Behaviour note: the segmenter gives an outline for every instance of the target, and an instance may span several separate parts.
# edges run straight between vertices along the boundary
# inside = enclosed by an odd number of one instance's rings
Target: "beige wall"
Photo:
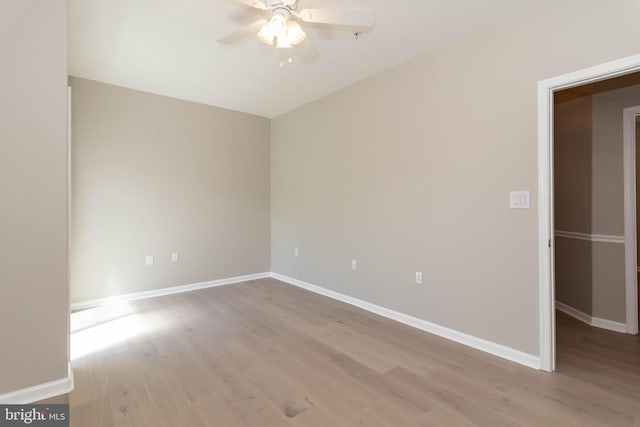
[[[62,0],[0,0],[0,116],[0,224],[0,336],[2,342],[0,352],[0,394],[64,378],[67,374],[68,327],[67,244],[67,93],[66,2]]]
[[[555,224],[556,230],[584,233],[590,234],[592,227],[593,172],[592,95],[585,95],[562,102],[556,102],[554,106],[554,170]]]
[[[623,156],[623,108],[640,105],[640,85],[615,90],[594,94],[593,99],[593,182],[592,230],[593,234],[624,235]]]
[[[561,102],[556,101],[554,108],[554,164],[555,230],[591,234],[592,222],[593,172],[592,95],[585,95]],[[556,300],[588,314],[592,314],[593,297],[592,286],[592,242],[558,237],[555,241],[555,278]]]
[[[270,166],[269,119],[144,93],[77,78],[71,78],[73,109],[72,267],[71,286],[72,302],[269,271],[270,267]],[[155,255],[155,265],[145,266],[145,255]],[[180,262],[172,263],[169,257],[172,252],[180,252]]]
[[[594,94],[593,102],[593,184],[592,233],[623,236],[624,232],[623,159],[623,108],[640,105],[640,85]],[[624,258],[624,248],[623,244],[594,243],[593,264],[594,268],[593,295],[593,316],[626,323]]]
[[[593,281],[592,288],[593,295],[592,300],[592,316],[599,318],[622,323],[626,323],[626,301],[624,245],[619,243],[593,243],[592,248],[592,277]]]
[[[640,13],[640,3],[633,0],[611,2],[569,0],[541,5],[538,11],[469,36],[273,120],[272,129],[272,270],[533,354],[538,354],[537,159],[536,85],[539,80],[637,53],[640,28],[633,17]],[[532,190],[532,210],[508,210],[508,191],[524,189]],[[424,271],[424,286],[414,285],[415,270]],[[358,258],[359,271],[350,270],[350,259]],[[301,257],[293,258],[293,247],[300,247]]]
[[[589,315],[593,315],[593,277],[594,273],[593,258],[594,243],[588,241],[564,238],[555,238],[555,283],[556,301],[562,303]],[[622,269],[624,273],[624,264]]]
[[[640,218],[640,197],[637,196],[640,192],[640,125],[640,116],[636,116],[636,194],[636,239],[637,249],[640,248],[640,221],[637,219]],[[640,280],[638,280],[638,284],[640,288]],[[638,297],[640,302],[640,291]],[[640,251],[637,251],[637,254],[640,254]],[[638,276],[640,279],[640,271]],[[639,266],[640,268],[640,262],[638,262]],[[640,258],[640,255],[637,256]],[[639,306],[640,309],[640,303]]]
[[[640,85],[588,95],[555,106],[555,196],[556,230],[602,235],[624,236],[623,161],[623,108],[640,105]],[[622,323],[626,322],[624,259],[624,246],[618,243],[586,242],[576,240],[556,239],[556,295],[558,300],[592,316]]]

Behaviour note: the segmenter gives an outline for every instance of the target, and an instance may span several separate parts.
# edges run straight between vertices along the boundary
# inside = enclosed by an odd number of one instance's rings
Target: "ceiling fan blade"
[[[348,9],[303,9],[297,14],[299,18],[305,22],[329,24],[349,26],[360,27],[372,27],[375,23],[375,10],[370,8],[352,8]]]
[[[226,44],[231,44],[235,43],[244,38],[252,34],[256,34],[262,27],[267,21],[265,20],[259,20],[254,23],[244,27],[218,40],[219,43]]]
[[[241,3],[257,9],[263,10],[267,10],[267,6],[265,2],[262,0],[231,0],[237,3]]]

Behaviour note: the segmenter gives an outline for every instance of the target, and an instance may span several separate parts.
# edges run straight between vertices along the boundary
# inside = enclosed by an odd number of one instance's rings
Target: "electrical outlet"
[[[294,250],[294,256],[297,257],[299,256],[299,250],[300,249],[296,248]]]
[[[357,260],[353,259],[355,260],[352,260],[351,264],[352,270],[356,270],[357,268]]]
[[[154,256],[152,255],[147,255],[146,258],[146,265],[153,265],[154,263]]]
[[[179,253],[176,252],[171,254],[171,262],[179,262]]]
[[[423,273],[421,272],[416,272],[415,279],[416,284],[422,285],[423,283]]]

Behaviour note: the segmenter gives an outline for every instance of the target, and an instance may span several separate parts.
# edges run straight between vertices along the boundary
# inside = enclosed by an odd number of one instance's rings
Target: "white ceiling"
[[[76,76],[172,97],[250,113],[270,118],[275,117],[404,61],[453,39],[534,6],[540,0],[299,0],[299,8],[372,7],[376,9],[377,22],[373,29],[366,31],[356,42],[350,29],[339,29],[303,24],[308,37],[301,46],[293,49],[293,63],[281,68],[279,54],[283,53],[263,44],[253,35],[231,46],[219,44],[216,40],[262,17],[247,7],[225,0],[69,0],[70,74]]]

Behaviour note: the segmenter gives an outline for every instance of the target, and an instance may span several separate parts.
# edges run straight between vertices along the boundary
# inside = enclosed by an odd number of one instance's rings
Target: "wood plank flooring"
[[[141,331],[123,341],[73,360],[76,388],[67,398],[71,406],[71,425],[79,427],[122,426],[230,426],[372,426],[640,426],[640,338],[593,329],[559,313],[558,318],[558,372],[551,374],[538,372],[371,314],[360,309],[269,279],[132,302],[122,309],[95,309],[84,314],[84,331],[90,331],[93,323],[107,325],[111,318],[134,317]]]

